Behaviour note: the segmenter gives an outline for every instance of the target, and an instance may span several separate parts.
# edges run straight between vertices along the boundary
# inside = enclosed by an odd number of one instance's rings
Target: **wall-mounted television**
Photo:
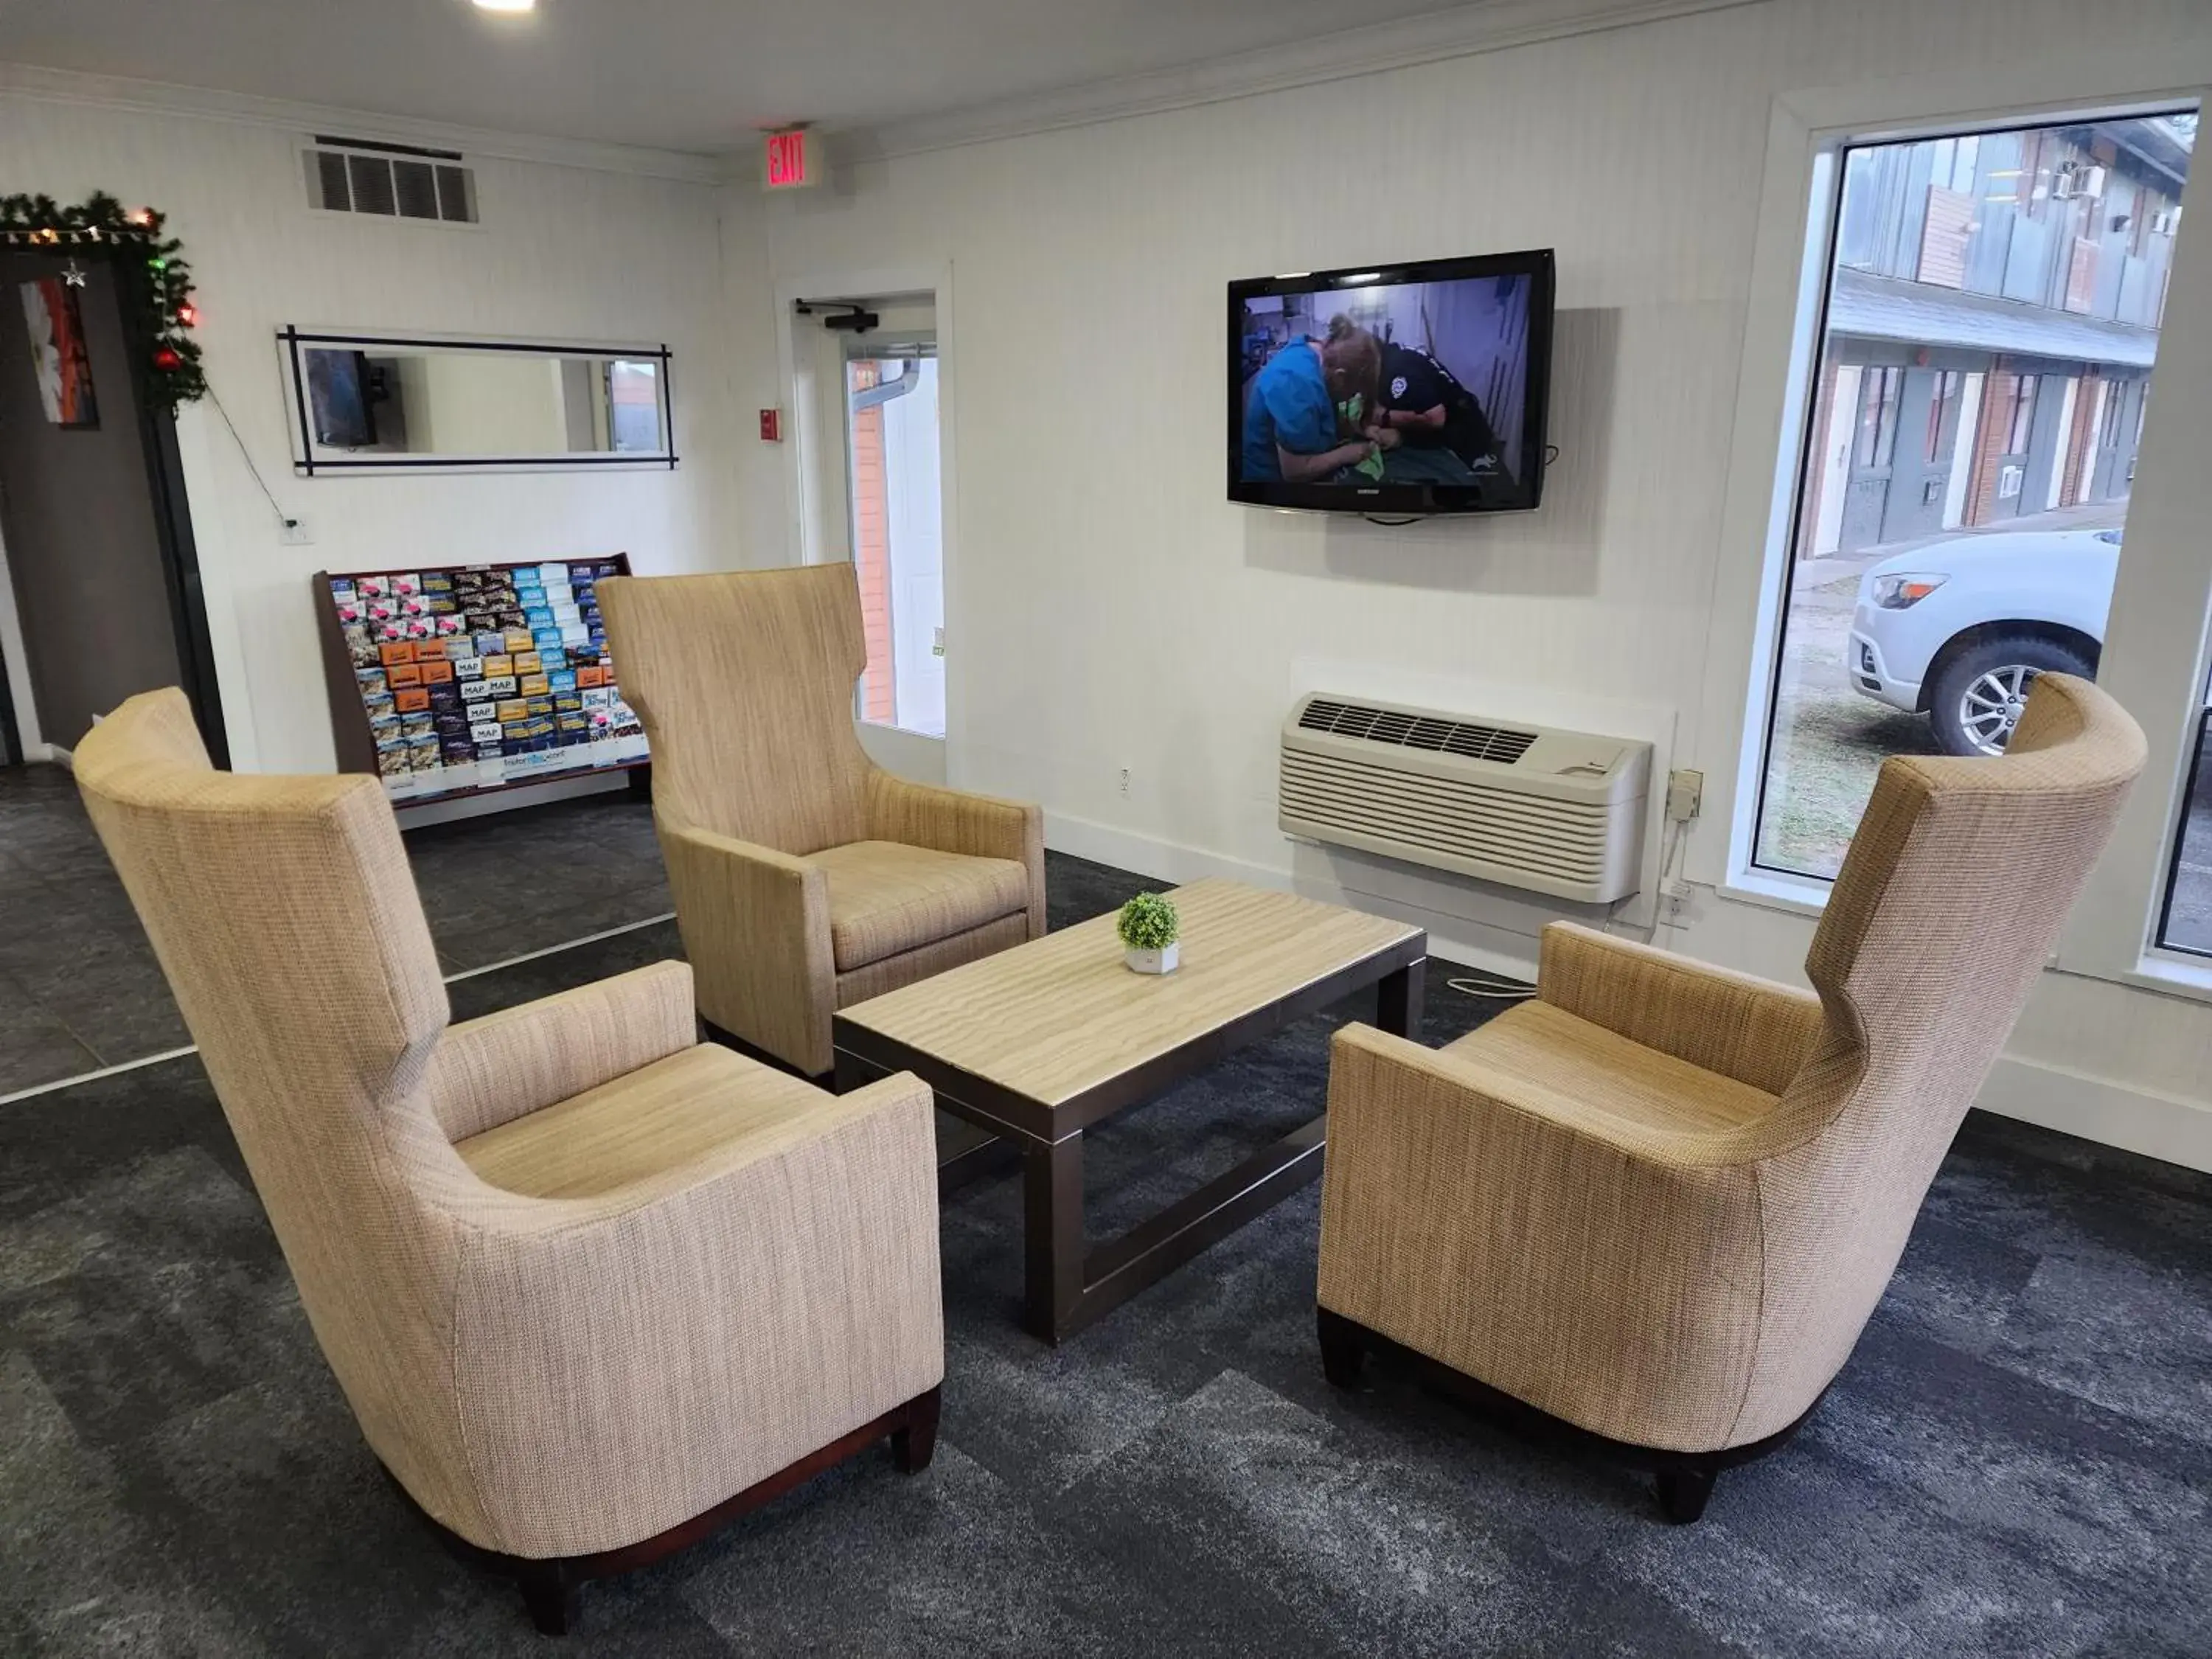
[[[1262,506],[1395,515],[1523,510],[1538,506],[1543,481],[1554,281],[1553,254],[1542,251],[1288,275],[1232,283],[1229,287],[1228,490],[1231,500]]]

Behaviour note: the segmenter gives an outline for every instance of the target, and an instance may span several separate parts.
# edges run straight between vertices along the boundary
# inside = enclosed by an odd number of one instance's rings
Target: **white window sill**
[[[1735,871],[1716,890],[1723,897],[1775,910],[1818,919],[1823,913],[1833,884],[1818,879],[1744,867]]]
[[[2077,966],[2062,960],[2057,965],[2060,971],[2120,983],[2187,1000],[2212,1002],[2212,962],[2191,960],[2166,954],[2144,954],[2134,969],[2114,974]]]

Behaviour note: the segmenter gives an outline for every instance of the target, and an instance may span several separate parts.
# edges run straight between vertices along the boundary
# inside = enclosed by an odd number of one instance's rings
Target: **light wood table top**
[[[1048,1108],[1077,1099],[1359,963],[1394,951],[1419,956],[1423,929],[1296,896],[1211,878],[1171,891],[1181,921],[1181,966],[1165,976],[1139,975],[1125,967],[1113,915],[1101,916],[839,1012],[837,1021],[917,1050]]]

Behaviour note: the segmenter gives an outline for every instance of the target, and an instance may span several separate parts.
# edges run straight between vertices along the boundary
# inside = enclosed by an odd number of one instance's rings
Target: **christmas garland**
[[[48,196],[0,196],[0,245],[47,248],[106,244],[143,256],[149,281],[151,344],[148,363],[152,395],[172,416],[180,404],[203,398],[208,387],[200,364],[200,349],[188,331],[198,323],[189,266],[179,256],[181,243],[164,235],[165,216],[149,207],[125,210],[118,199],[97,191],[79,205],[64,208]]]

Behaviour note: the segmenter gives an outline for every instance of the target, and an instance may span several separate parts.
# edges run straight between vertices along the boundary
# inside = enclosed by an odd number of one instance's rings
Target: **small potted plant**
[[[1145,892],[1130,900],[1117,915],[1117,932],[1125,949],[1125,964],[1134,972],[1160,975],[1176,970],[1179,957],[1179,918],[1172,902],[1160,895]]]

